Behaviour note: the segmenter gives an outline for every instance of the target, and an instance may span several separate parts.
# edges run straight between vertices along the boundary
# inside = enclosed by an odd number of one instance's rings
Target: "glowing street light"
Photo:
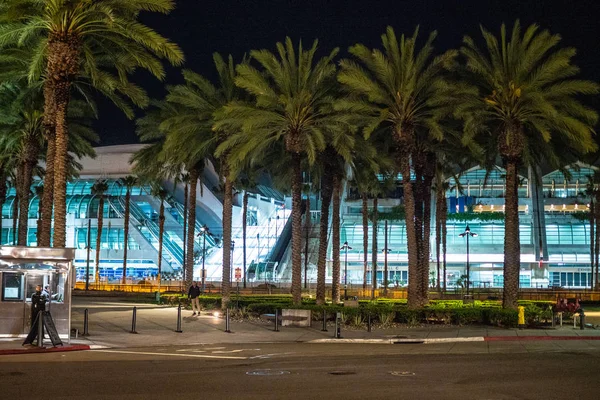
[[[466,294],[469,295],[470,272],[469,253],[469,241],[470,237],[477,237],[478,235],[477,233],[471,232],[471,231],[468,225],[467,224],[465,231],[458,236],[462,237],[466,237],[466,244],[467,246],[466,255],[467,253],[466,271],[467,278],[466,283]]]
[[[347,268],[348,262],[347,260],[348,250],[352,250],[352,249],[351,245],[350,247],[347,241],[346,241],[340,249],[341,250],[345,250],[345,258],[344,279],[344,299],[347,300]]]

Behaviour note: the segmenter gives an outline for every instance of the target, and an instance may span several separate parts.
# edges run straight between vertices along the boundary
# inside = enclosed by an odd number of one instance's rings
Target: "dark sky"
[[[322,53],[340,46],[342,56],[346,56],[349,45],[360,42],[370,47],[380,46],[380,36],[388,25],[393,26],[397,34],[412,33],[416,25],[420,25],[423,36],[434,29],[438,31],[436,46],[440,51],[459,46],[462,38],[466,33],[480,40],[479,24],[497,33],[502,22],[511,25],[518,18],[524,26],[535,23],[563,36],[562,45],[575,47],[579,50],[575,62],[581,68],[583,77],[600,82],[600,58],[598,44],[600,33],[600,0],[354,0],[177,0],[177,10],[167,16],[143,15],[141,20],[181,46],[186,56],[185,66],[212,79],[213,75],[212,53],[232,54],[237,61],[251,49],[267,48],[272,50],[276,42],[288,37],[310,43],[318,37]],[[129,121],[113,106],[100,100],[100,120],[96,125],[101,138],[101,145],[136,143],[135,124]],[[163,84],[144,74],[138,74],[134,79],[149,91],[151,96],[161,98],[164,94]],[[166,83],[181,83],[181,74],[178,68],[169,68]]]

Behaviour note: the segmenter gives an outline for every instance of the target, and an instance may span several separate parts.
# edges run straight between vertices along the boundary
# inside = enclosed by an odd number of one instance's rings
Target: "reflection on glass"
[[[23,274],[19,273],[10,273],[4,272],[2,275],[2,301],[16,301],[23,300],[23,294],[24,278]]]

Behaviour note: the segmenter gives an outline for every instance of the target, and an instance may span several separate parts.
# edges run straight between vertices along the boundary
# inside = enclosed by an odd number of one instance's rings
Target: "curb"
[[[427,344],[446,343],[469,342],[481,342],[486,339],[483,337],[453,337],[451,338],[427,338],[417,339],[419,338],[411,339],[346,339],[342,338],[338,339],[318,339],[306,342],[309,343],[343,343],[366,344]]]
[[[20,355],[25,354],[44,353],[61,352],[78,351],[89,350],[92,348],[87,345],[74,345],[70,346],[53,347],[45,348],[39,348],[35,347],[16,349],[10,349],[0,350],[0,356],[5,355]]]
[[[554,341],[577,340],[581,341],[594,340],[600,340],[600,336],[492,336],[490,337],[485,337],[485,341]]]

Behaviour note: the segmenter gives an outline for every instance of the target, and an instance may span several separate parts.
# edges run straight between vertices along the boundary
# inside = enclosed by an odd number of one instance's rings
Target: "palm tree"
[[[163,243],[164,229],[165,216],[164,211],[165,210],[164,203],[169,193],[159,184],[154,184],[152,187],[152,195],[156,197],[160,200],[159,217],[159,240],[158,263],[158,274],[157,278],[160,292],[160,287],[162,272]]]
[[[313,60],[318,46],[316,40],[308,51],[299,44],[297,51],[289,37],[283,43],[278,43],[276,54],[266,50],[252,50],[250,56],[260,65],[260,70],[248,64],[238,65],[235,83],[250,93],[256,99],[250,103],[233,102],[224,107],[219,125],[233,127],[234,133],[226,140],[217,153],[230,152],[230,161],[233,167],[245,163],[247,159],[261,159],[264,155],[278,153],[284,155],[291,173],[292,201],[292,294],[295,305],[301,303],[301,272],[302,216],[301,205],[303,160],[309,165],[315,164],[318,153],[325,148],[327,133],[348,129],[332,106],[335,100],[333,89],[336,68],[332,60],[338,52],[337,48],[318,61]]]
[[[91,189],[92,195],[99,198],[97,214],[97,228],[96,251],[95,265],[96,269],[95,276],[95,281],[98,286],[100,282],[100,278],[99,274],[100,270],[100,254],[102,235],[103,224],[104,210],[104,199],[105,193],[108,189],[108,186],[106,180],[100,179],[95,182]],[[125,275],[125,269],[124,272]]]
[[[321,162],[322,168],[320,183],[321,210],[319,226],[319,243],[317,265],[317,276],[316,301],[318,305],[325,304],[326,288],[325,284],[327,259],[328,239],[329,211],[333,194],[333,169],[331,163],[333,160],[333,149],[329,147],[322,154],[323,161]]]
[[[596,83],[574,79],[579,69],[571,62],[576,50],[572,48],[557,48],[561,38],[545,30],[540,32],[537,25],[531,25],[522,33],[518,20],[514,25],[509,37],[506,26],[502,25],[499,39],[482,27],[481,31],[486,45],[481,50],[472,38],[465,37],[460,51],[466,60],[466,78],[455,94],[465,93],[454,113],[464,120],[464,143],[475,141],[484,149],[491,150],[490,159],[496,155],[502,158],[506,170],[504,291],[503,304],[504,308],[517,308],[520,262],[518,199],[518,169],[520,165],[535,166],[542,155],[550,165],[559,166],[560,162],[556,148],[557,143],[569,143],[561,147],[584,154],[598,148],[592,137],[593,127],[597,120],[597,113],[580,102],[578,95],[597,94],[600,88]]]
[[[71,88],[78,77],[88,76],[91,84],[107,94],[112,101],[123,109],[129,109],[123,97],[130,98],[137,106],[148,104],[144,91],[127,81],[127,74],[132,73],[137,67],[145,69],[161,80],[165,74],[158,57],[167,59],[176,65],[183,61],[183,55],[177,46],[138,21],[138,14],[143,11],[157,12],[166,14],[174,8],[173,0],[103,0],[80,2],[57,0],[6,0],[0,11],[0,21],[12,21],[3,24],[0,30],[0,47],[15,46],[36,48],[36,53],[28,70],[30,82],[38,81],[41,75],[45,74],[44,89],[44,124],[49,147],[47,159],[53,167],[54,187],[54,247],[65,246],[67,157],[69,135],[66,122],[68,106],[71,96]],[[118,77],[107,71],[107,67],[117,69]]]
[[[378,128],[385,129],[394,141],[395,148],[394,155],[403,178],[405,213],[408,246],[409,274],[409,307],[414,308],[424,305],[427,301],[428,273],[428,249],[426,233],[427,226],[421,222],[430,207],[425,198],[430,191],[431,174],[426,170],[428,165],[426,157],[430,143],[443,138],[441,122],[452,102],[443,73],[446,67],[451,66],[458,52],[453,50],[433,58],[433,43],[437,32],[432,33],[421,48],[417,47],[418,28],[411,37],[402,36],[398,41],[393,29],[388,27],[386,33],[382,35],[383,51],[376,49],[372,50],[361,44],[353,45],[348,51],[360,62],[342,60],[338,80],[357,97],[340,104],[343,108],[354,112],[358,120],[364,124],[364,133],[368,137]],[[415,180],[411,180],[411,171],[415,173]]]
[[[120,184],[126,188],[125,202],[124,225],[124,236],[123,259],[123,268],[122,283],[126,284],[127,257],[129,238],[129,231],[130,209],[131,193],[131,189],[138,184],[139,180],[136,176],[130,175],[120,179]],[[159,263],[160,266],[160,260]]]
[[[222,128],[215,125],[214,117],[222,107],[230,102],[241,100],[244,94],[234,83],[236,75],[233,57],[229,56],[226,62],[221,55],[214,53],[213,58],[218,75],[219,87],[215,86],[209,81],[203,77],[190,71],[183,71],[185,85],[178,85],[170,88],[166,100],[177,109],[177,113],[161,123],[161,129],[168,131],[166,148],[174,152],[179,159],[211,158],[216,148],[230,134],[228,128]],[[223,214],[222,219],[223,223],[222,298],[222,307],[226,308],[230,298],[232,220],[233,200],[233,185],[237,174],[229,165],[227,152],[219,155],[220,173],[224,180]]]

